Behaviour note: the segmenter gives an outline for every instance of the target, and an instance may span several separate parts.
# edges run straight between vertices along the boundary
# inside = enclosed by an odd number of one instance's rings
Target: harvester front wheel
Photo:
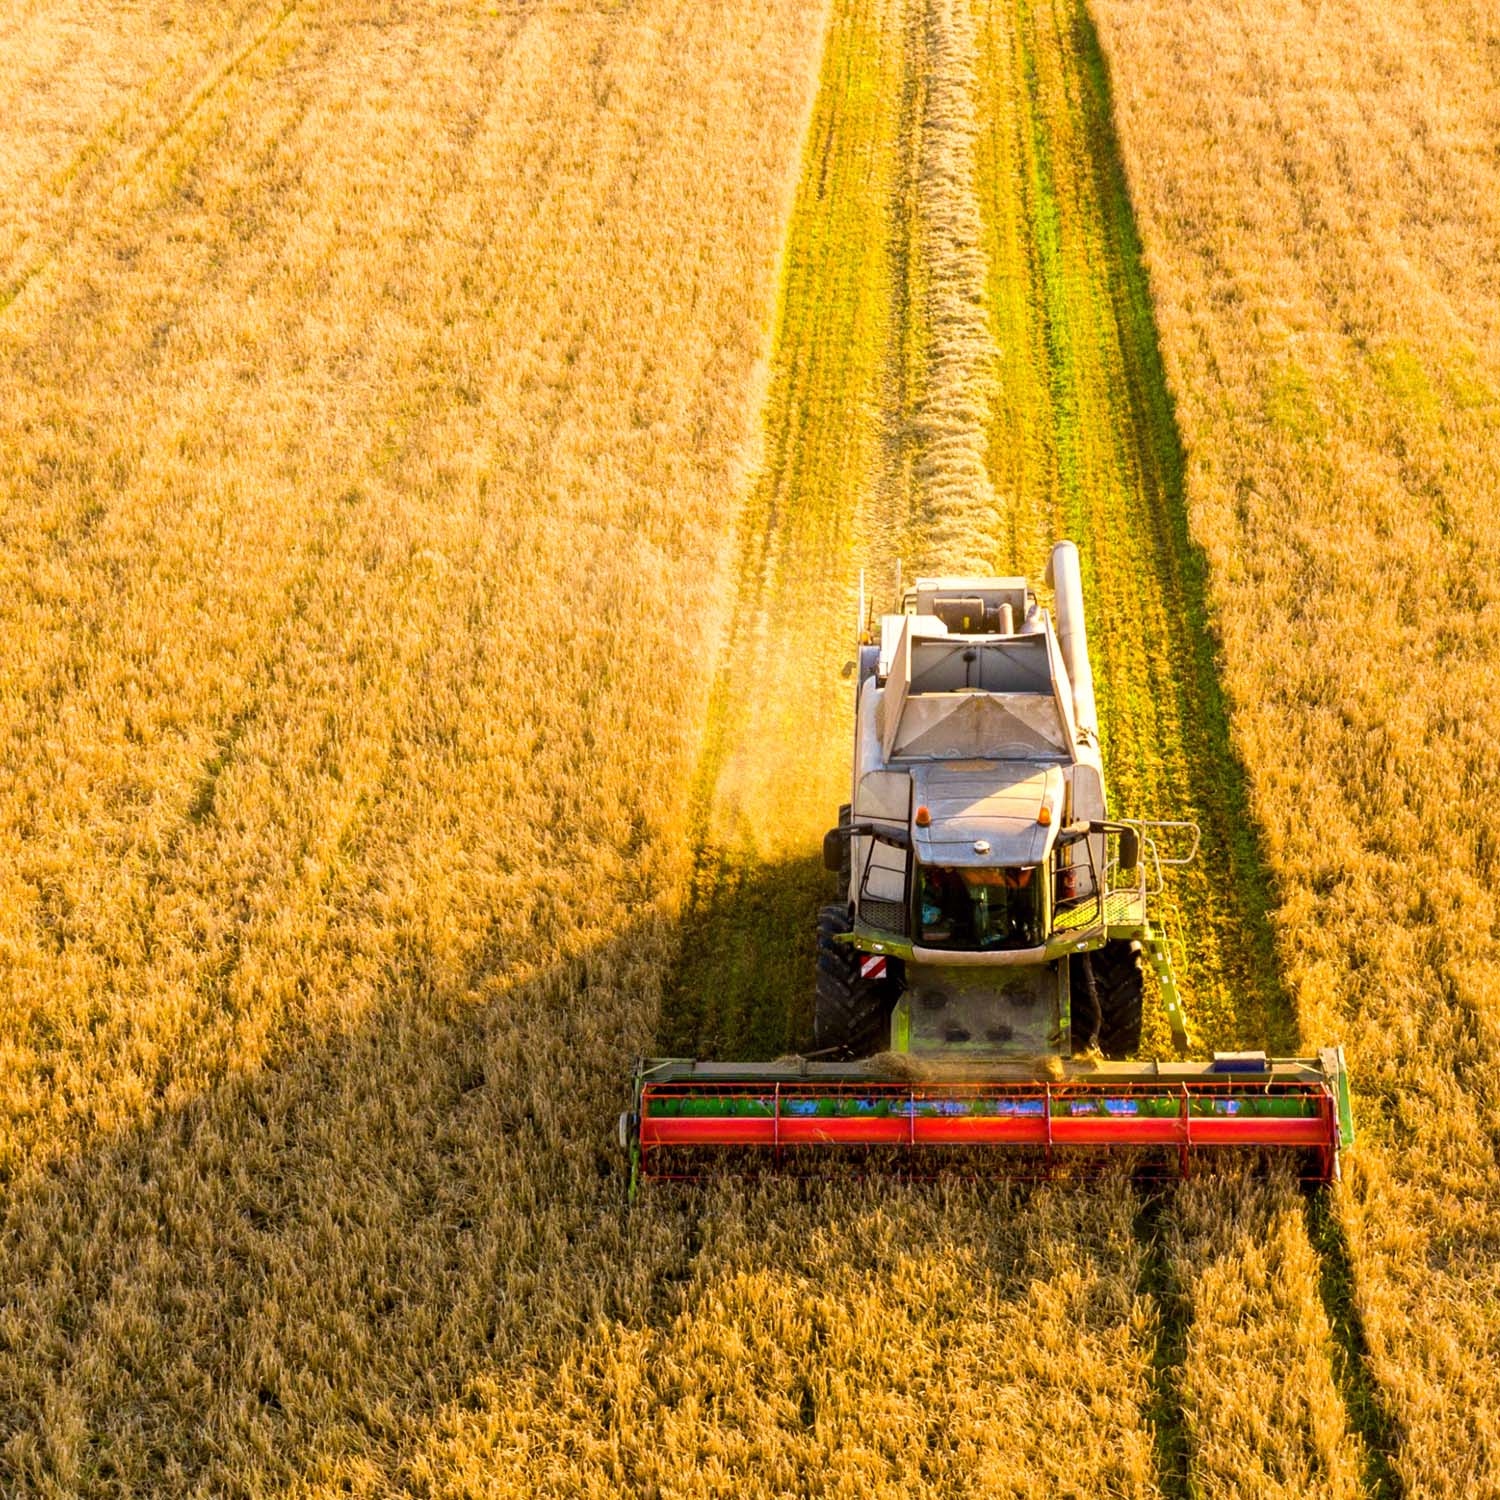
[[[889,979],[868,979],[861,974],[861,956],[852,946],[835,940],[852,929],[846,905],[832,905],[823,907],[819,919],[814,1025],[817,1050],[851,1058],[870,1056],[888,1047],[890,1015],[896,998],[896,988]]]
[[[1085,957],[1092,969],[1099,1010],[1099,1048],[1105,1058],[1124,1061],[1139,1054],[1143,1018],[1144,976],[1140,943],[1136,940],[1115,939]],[[1076,1023],[1092,1014],[1091,998],[1088,994],[1084,959],[1076,958],[1070,963],[1071,1009]]]

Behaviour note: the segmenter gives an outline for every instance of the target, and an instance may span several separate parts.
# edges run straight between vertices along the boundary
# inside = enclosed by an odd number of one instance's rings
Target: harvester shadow
[[[671,921],[651,917],[540,975],[509,983],[492,945],[468,973],[445,973],[436,954],[410,938],[366,1017],[331,1035],[288,1026],[283,1043],[256,1068],[206,1081],[200,1093],[8,1183],[0,1218],[0,1426],[0,1492],[264,1493],[379,1467],[399,1489],[413,1456],[480,1388],[520,1388],[587,1354],[605,1330],[668,1329],[718,1273],[703,1255],[705,1212],[734,1215],[738,1188],[649,1197],[626,1211],[624,1160],[615,1139],[633,1057],[652,1048],[664,952],[686,939]],[[809,877],[805,860],[739,887],[770,899]],[[830,1197],[825,1218],[845,1213]]]
[[[823,1227],[822,1244],[869,1244],[866,1282],[907,1241],[870,1235],[908,1211],[923,1216],[927,1256],[974,1255],[975,1224],[1029,1200],[1027,1191],[965,1187],[836,1190],[809,1197],[807,1187],[710,1185],[698,1193],[647,1194],[628,1212],[615,1128],[633,1055],[648,1048],[659,997],[649,989],[671,925],[651,919],[525,983],[507,984],[493,956],[468,973],[444,977],[435,956],[413,941],[365,1020],[338,1034],[292,1038],[256,1070],[219,1079],[142,1127],[106,1136],[7,1187],[0,1258],[4,1449],[0,1449],[0,1491],[248,1494],[381,1468],[393,1489],[410,1482],[407,1464],[486,1391],[536,1386],[623,1330],[660,1337],[712,1304],[724,1234],[737,1238],[736,1273],[782,1274],[743,1213],[781,1224],[797,1214]],[[766,891],[787,890],[786,872],[764,871]],[[846,1293],[835,1277],[826,1295],[837,1309]],[[966,1194],[951,1214],[942,1194]]]
[[[817,1296],[840,1317],[912,1248],[907,1226],[921,1222],[923,1263],[959,1257],[990,1285],[993,1308],[1019,1307],[1042,1266],[1004,1226],[1039,1203],[1087,1226],[1090,1194],[984,1184],[710,1184],[696,1191],[647,1192],[628,1212],[615,1129],[634,1055],[651,1049],[664,949],[696,942],[704,927],[646,918],[607,942],[524,981],[509,982],[493,949],[467,973],[446,974],[434,953],[410,940],[366,1018],[335,1035],[294,1035],[257,1069],[219,1079],[142,1127],[107,1136],[7,1187],[0,1244],[0,1389],[4,1389],[0,1491],[249,1494],[382,1471],[384,1488],[421,1487],[412,1471],[442,1434],[503,1392],[535,1391],[529,1410],[551,1421],[547,1384],[561,1368],[596,1372],[600,1343],[675,1339],[687,1320],[709,1318],[727,1276],[786,1281],[785,1242],[755,1227],[805,1224],[811,1244],[836,1247],[855,1274],[849,1286],[834,1276]],[[742,882],[733,906],[800,888],[821,900],[807,860]],[[789,997],[809,990],[788,959],[763,1036],[772,1051],[801,1023]]]
[[[197,1096],[6,1184],[0,1227],[0,1493],[261,1493],[333,1469],[354,1456],[400,1453],[413,1433],[482,1374],[516,1375],[626,1307],[651,1266],[683,1253],[682,1214],[628,1227],[615,1131],[632,1055],[648,1047],[656,995],[630,990],[652,967],[638,955],[661,950],[664,923],[651,920],[525,983],[507,984],[493,957],[473,972],[444,978],[433,955],[412,941],[366,1018],[335,1035],[292,1034],[259,1068],[209,1081]]]
[[[700,851],[695,882],[683,920],[680,954],[664,996],[658,1034],[661,1054],[740,1060],[763,1060],[811,1047],[816,925],[820,906],[837,899],[836,879],[824,870],[819,855],[770,863],[751,863],[709,850]]]

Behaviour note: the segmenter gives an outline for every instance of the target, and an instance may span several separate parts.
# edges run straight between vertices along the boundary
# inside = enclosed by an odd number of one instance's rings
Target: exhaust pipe
[[[1078,550],[1072,541],[1063,540],[1056,543],[1050,554],[1046,569],[1046,582],[1054,588],[1056,619],[1060,647],[1071,685],[1075,719],[1078,730],[1087,732],[1096,742],[1098,738],[1098,722],[1092,678],[1088,655]]]

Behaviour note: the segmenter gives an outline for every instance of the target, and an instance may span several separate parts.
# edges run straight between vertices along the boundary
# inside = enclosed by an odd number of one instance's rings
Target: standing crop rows
[[[7,768],[0,790],[0,1493],[22,1496],[433,1492],[484,1451],[481,1433],[431,1473],[432,1442],[449,1408],[474,1412],[478,1383],[557,1363],[606,1306],[641,1303],[675,1243],[632,1265],[622,1253],[611,1137],[624,1058],[647,1042],[682,872],[683,795],[717,621],[711,594],[758,392],[767,316],[823,19],[800,3],[602,7],[327,4],[263,14],[189,5],[118,36],[100,7],[42,0],[8,42],[6,65],[57,89],[8,114],[38,170],[73,177],[4,196],[10,300],[0,313],[0,742]],[[77,144],[44,140],[78,80],[25,53],[81,30],[114,79]]]

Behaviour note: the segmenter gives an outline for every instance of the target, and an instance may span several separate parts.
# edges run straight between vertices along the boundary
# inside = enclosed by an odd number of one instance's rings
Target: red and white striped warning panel
[[[876,955],[864,955],[861,960],[861,977],[869,979],[880,979],[886,977],[887,969],[887,961],[885,957]]]

